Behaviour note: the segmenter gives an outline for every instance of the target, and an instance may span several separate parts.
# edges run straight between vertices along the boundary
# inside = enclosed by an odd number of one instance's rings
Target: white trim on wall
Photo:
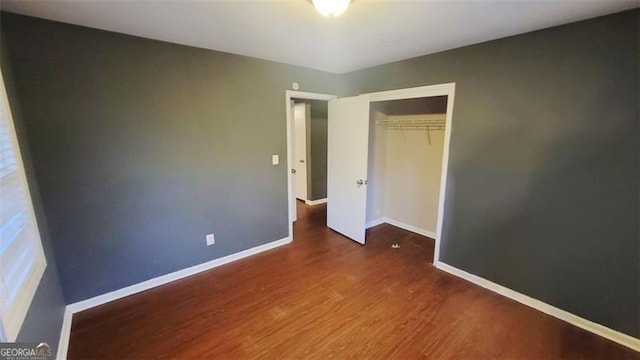
[[[631,336],[609,328],[578,316],[508,288],[455,267],[439,261],[434,261],[435,267],[441,270],[466,280],[472,283],[511,299],[578,327],[636,351],[640,351],[640,339]]]
[[[289,231],[288,235],[291,239],[293,236],[293,223],[296,217],[296,203],[295,190],[293,187],[293,175],[290,170],[294,168],[294,160],[293,119],[291,104],[292,99],[296,98],[300,99],[317,100],[322,100],[329,101],[338,97],[334,95],[287,90],[285,91],[286,123],[287,153],[287,194]]]
[[[367,229],[381,224],[386,223],[405,230],[424,236],[428,237],[434,240],[436,235],[434,232],[411,225],[386,217],[383,217],[378,219],[371,221],[366,224]]]
[[[292,240],[289,236],[282,239],[268,243],[235,253],[200,264],[154,278],[129,286],[85,300],[68,305],[68,307],[72,313],[78,312],[101,305],[162,285],[214,268],[284,245],[289,244]]]
[[[449,152],[455,93],[455,83],[447,83],[443,84],[425,86],[368,93],[371,102],[417,98],[439,96],[447,96],[447,101],[446,122],[440,188],[436,233],[432,236],[435,240],[434,257],[434,263],[440,260],[440,249],[442,233],[444,213],[444,208],[446,192]]]
[[[56,359],[61,360],[66,360],[71,329],[73,314],[123,298],[156,287],[230,263],[254,255],[288,244],[293,240],[290,236],[282,239],[251,248],[197,265],[151,279],[85,300],[66,305]]]
[[[327,203],[327,199],[325,198],[321,199],[313,200],[306,200],[305,203],[310,206],[313,206],[325,203]]]
[[[367,222],[365,225],[367,229],[382,224],[386,222],[385,220],[386,218],[384,217],[383,217]]]
[[[432,231],[431,231],[410,225],[393,219],[387,218],[385,222],[389,224],[408,231],[424,236],[434,239],[435,239],[436,234]]]
[[[68,348],[70,337],[72,321],[73,314],[68,305],[65,308],[63,321],[57,350],[56,359],[60,360],[64,360],[67,358]]]

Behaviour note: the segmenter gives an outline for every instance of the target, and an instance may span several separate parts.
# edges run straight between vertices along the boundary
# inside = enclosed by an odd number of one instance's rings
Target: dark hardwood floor
[[[381,225],[367,231],[367,245],[361,246],[326,228],[326,209],[324,205],[309,207],[300,203],[292,244],[233,263],[74,315],[68,358],[73,359],[103,358],[118,359],[162,358],[249,359],[334,358],[387,359],[640,359],[640,354],[436,269],[432,266],[433,240],[387,225]],[[392,243],[400,243],[400,249],[391,248]]]

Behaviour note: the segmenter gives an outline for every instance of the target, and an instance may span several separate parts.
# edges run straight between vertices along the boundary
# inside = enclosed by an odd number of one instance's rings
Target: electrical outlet
[[[215,238],[213,233],[206,235],[206,245],[209,246],[214,245],[215,243]]]

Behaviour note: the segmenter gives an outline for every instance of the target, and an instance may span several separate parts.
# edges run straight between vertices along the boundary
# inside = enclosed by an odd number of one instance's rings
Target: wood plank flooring
[[[209,359],[288,359],[297,358],[320,359],[334,358],[379,359],[640,359],[640,354],[431,267],[433,240],[387,225],[381,225],[367,231],[367,245],[361,246],[326,228],[326,208],[324,204],[312,207],[299,203],[294,243],[74,315],[68,358],[73,359],[140,359],[144,358]],[[391,248],[392,243],[400,243],[400,249]]]

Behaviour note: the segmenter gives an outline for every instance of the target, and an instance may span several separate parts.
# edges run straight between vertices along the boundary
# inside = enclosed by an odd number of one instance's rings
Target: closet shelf
[[[377,124],[388,130],[445,130],[446,122],[444,118],[442,119],[392,119],[378,120]]]
[[[400,115],[388,116],[385,118],[379,119],[375,122],[380,126],[387,130],[398,130],[402,131],[407,130],[426,130],[426,134],[430,146],[431,144],[431,131],[444,131],[446,127],[446,114],[442,113],[443,114],[429,114],[407,115]],[[402,132],[404,138],[404,131],[403,133]]]

